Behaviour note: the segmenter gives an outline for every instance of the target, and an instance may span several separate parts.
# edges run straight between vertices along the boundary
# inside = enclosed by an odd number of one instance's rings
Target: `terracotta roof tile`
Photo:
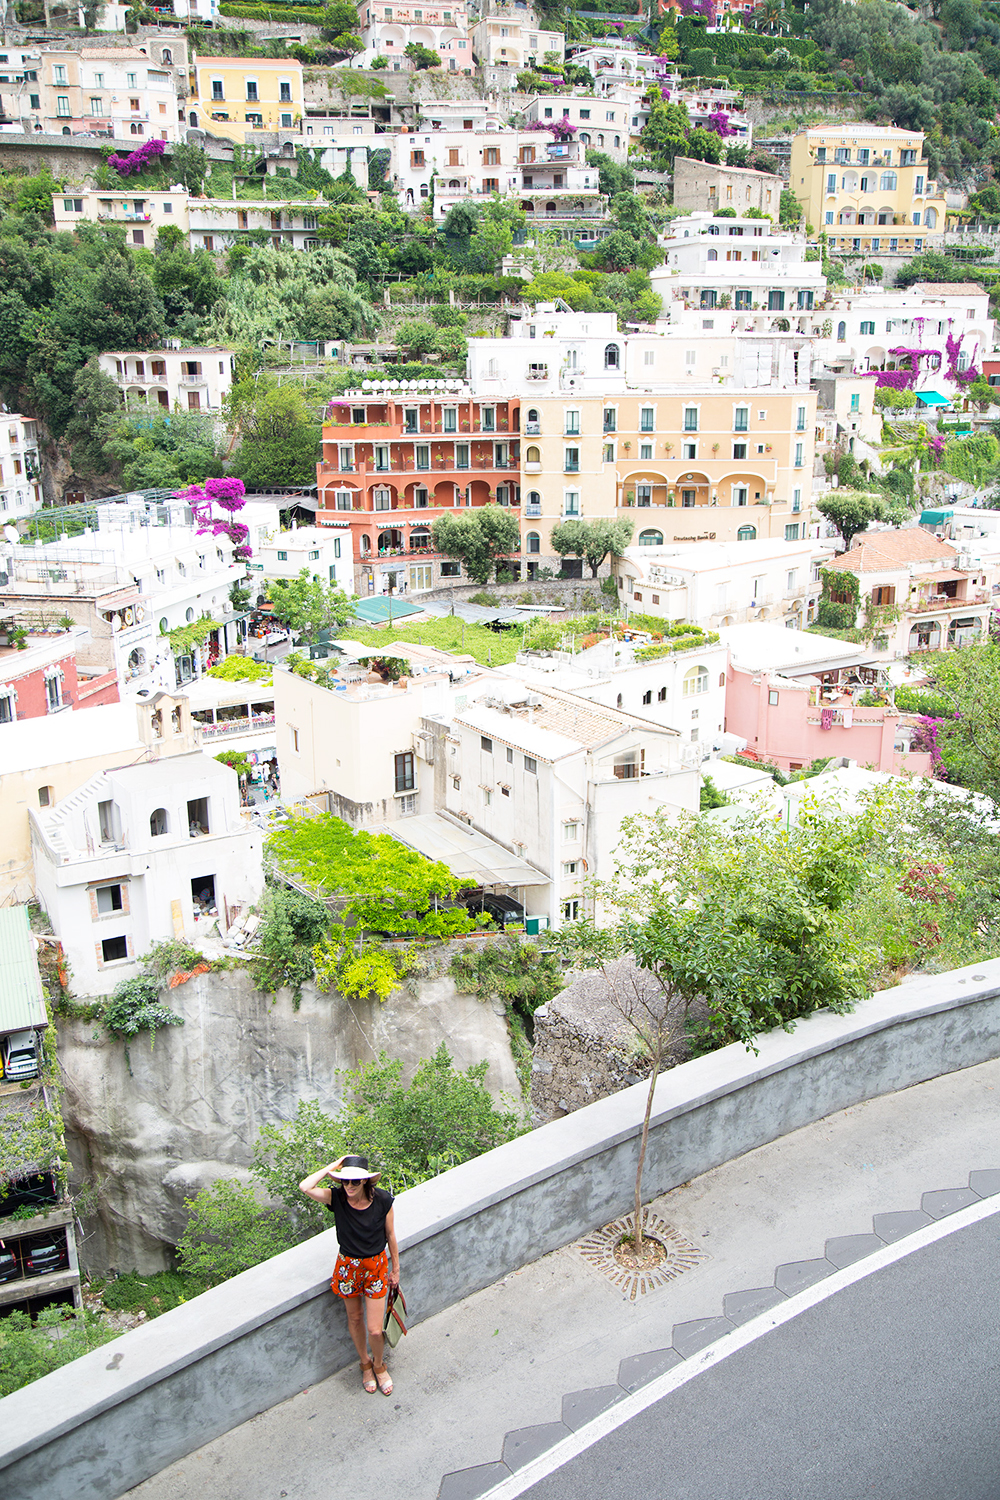
[[[922,563],[940,559],[955,559],[958,549],[918,527],[880,532],[865,532],[855,537],[851,549],[835,558],[827,565],[828,569],[856,573],[887,571],[908,567],[912,563]]]

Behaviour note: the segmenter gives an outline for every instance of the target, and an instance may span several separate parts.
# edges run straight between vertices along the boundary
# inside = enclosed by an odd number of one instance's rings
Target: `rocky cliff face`
[[[65,1085],[63,1106],[75,1189],[88,1182],[98,1189],[96,1214],[85,1221],[80,1255],[87,1272],[136,1269],[148,1274],[172,1265],[171,1251],[187,1220],[183,1200],[222,1176],[245,1176],[261,1126],[291,1119],[300,1100],[314,1100],[331,1113],[342,1103],[342,1082],[336,1072],[370,1061],[382,1048],[411,1068],[445,1042],[458,1068],[488,1059],[487,1084],[493,1094],[520,1094],[502,1010],[457,992],[449,977],[422,980],[415,996],[401,988],[383,1005],[320,994],[306,985],[298,1012],[284,990],[275,1000],[253,988],[245,970],[206,974],[169,993],[168,1002],[186,1024],[158,1031],[151,1050],[148,1035],[132,1042],[130,1075],[121,1042],[111,1040],[100,1024],[60,1021],[59,1058]]]

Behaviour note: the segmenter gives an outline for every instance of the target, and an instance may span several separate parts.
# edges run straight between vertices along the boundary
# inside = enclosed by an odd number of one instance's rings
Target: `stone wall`
[[[635,1029],[622,1012],[635,997],[631,985],[649,983],[651,978],[627,963],[609,966],[619,986],[620,1004],[613,1003],[608,982],[595,970],[579,974],[558,995],[535,1012],[530,1097],[534,1118],[538,1124],[566,1115],[648,1078],[648,1066]],[[679,1014],[662,1067],[669,1068],[688,1057],[683,1016]]]
[[[112,1500],[171,1462],[258,1413],[353,1362],[356,1357],[328,1291],[336,1234],[329,1230],[118,1339],[112,1360],[107,1345],[5,1398],[0,1423],[0,1493],[8,1500]],[[922,979],[872,997],[849,1016],[815,1014],[790,1034],[778,1030],[760,1038],[757,1056],[737,1044],[669,1071],[660,1078],[653,1103],[644,1184],[646,1200],[745,1152],[846,1107],[1000,1055],[1000,959]],[[413,1324],[629,1210],[647,1090],[642,1083],[536,1130],[398,1196],[396,1221]]]
[[[318,993],[313,985],[305,986],[297,1012],[287,990],[273,998],[254,989],[245,969],[202,975],[167,993],[165,1001],[185,1022],[132,1040],[128,1067],[122,1042],[111,1040],[99,1022],[59,1021],[59,1059],[65,1086],[63,1109],[72,1164],[71,1187],[89,1184],[98,1190],[98,1212],[86,1221],[80,1256],[88,1274],[113,1268],[151,1273],[172,1266],[172,1248],[188,1220],[183,1201],[221,1176],[246,1177],[260,1127],[291,1119],[300,1100],[313,1100],[333,1114],[343,1102],[344,1081],[337,1072],[368,1062],[383,1049],[404,1062],[408,1074],[444,1040],[457,1068],[488,1059],[487,1085],[494,1095],[520,1095],[502,1008],[458,992],[444,968],[449,950],[442,948],[438,975],[397,990],[384,1005]]]

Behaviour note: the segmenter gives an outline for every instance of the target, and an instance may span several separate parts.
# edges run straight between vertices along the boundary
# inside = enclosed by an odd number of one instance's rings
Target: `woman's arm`
[[[385,1230],[392,1268],[389,1275],[390,1286],[398,1287],[400,1270],[399,1253],[394,1226],[394,1208],[390,1208],[385,1221]]]
[[[299,1187],[304,1194],[325,1205],[329,1205],[332,1200],[332,1189],[328,1186],[323,1187],[319,1186],[320,1182],[332,1172],[339,1170],[344,1158],[342,1157],[315,1172],[300,1182]]]

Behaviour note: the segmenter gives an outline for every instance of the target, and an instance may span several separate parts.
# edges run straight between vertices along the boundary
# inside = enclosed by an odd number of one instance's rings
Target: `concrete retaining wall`
[[[336,1250],[332,1230],[248,1272],[0,1402],[0,1492],[9,1500],[109,1500],[220,1433],[343,1367],[356,1357],[326,1286]],[[1000,966],[1000,959],[879,993],[849,1017],[815,1016],[790,1033],[763,1037],[757,1058],[732,1047],[662,1074],[654,1103],[644,1185],[647,1199],[766,1142],[845,1107],[1000,1055]],[[645,1089],[641,1084],[559,1120],[402,1195],[397,1212],[404,1284],[414,1320],[426,1317],[629,1209]]]

